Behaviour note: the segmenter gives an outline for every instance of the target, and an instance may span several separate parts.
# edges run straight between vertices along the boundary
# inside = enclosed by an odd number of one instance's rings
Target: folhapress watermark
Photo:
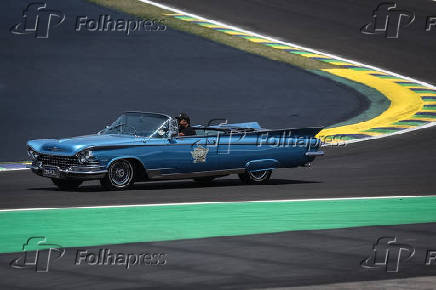
[[[15,259],[10,262],[10,267],[16,269],[32,269],[38,272],[48,272],[51,265],[56,261],[63,257],[66,251],[59,245],[51,243],[48,243],[46,238],[42,236],[39,237],[31,237],[23,244],[22,249],[24,252],[21,256]]]
[[[136,254],[138,253],[119,253],[121,252],[114,253],[109,249],[100,249],[97,251],[91,251],[84,249],[78,250],[76,254],[75,265],[104,266],[120,266],[124,267],[128,269],[133,266],[156,266],[165,265],[167,262],[167,254],[163,253],[155,253],[147,252]]]
[[[373,245],[371,254],[360,263],[362,268],[367,269],[382,270],[388,272],[400,272],[400,265],[409,262],[416,258],[416,249],[411,245],[398,242],[397,237],[380,237]],[[436,250],[431,249],[427,249],[425,253],[421,253],[421,257],[425,256],[425,260],[418,261],[414,261],[420,263],[426,266],[436,266]]]
[[[167,27],[164,23],[164,19],[152,19],[148,20],[140,19],[125,19],[117,18],[111,15],[103,15],[95,16],[75,16],[74,27],[70,27],[75,32],[121,32],[128,36],[138,32],[153,32],[166,31]],[[50,9],[47,8],[47,3],[30,3],[23,9],[21,21],[10,28],[10,33],[17,35],[31,35],[37,38],[48,38],[52,29],[65,24],[66,14],[60,10]]]
[[[412,25],[416,19],[415,12],[403,9],[399,9],[396,3],[392,2],[383,2],[378,5],[372,14],[372,18],[370,22],[361,28],[361,33],[373,35],[378,34],[383,35],[387,38],[399,38],[400,34],[400,29],[408,27]],[[436,16],[426,16],[426,22],[425,31],[429,32],[436,29]]]
[[[163,24],[163,20],[154,20],[132,19],[127,20],[121,19],[113,19],[111,15],[101,15],[97,18],[91,18],[87,16],[78,16],[76,23],[75,31],[79,32],[85,30],[91,32],[111,32],[109,31],[124,32],[127,36],[134,32],[149,32],[164,31],[168,28]]]
[[[72,251],[74,249],[65,249],[57,244],[47,242],[47,237],[41,236],[28,238],[22,247],[23,253],[18,257],[12,260],[8,265],[14,269],[24,269],[33,270],[37,272],[47,272],[56,265],[61,258],[64,263],[70,263],[75,266],[113,266],[128,270],[133,267],[146,266],[162,266],[167,264],[167,254],[162,252],[144,251],[137,253],[112,252],[110,248],[94,249],[79,249],[73,254],[66,255],[66,250]]]

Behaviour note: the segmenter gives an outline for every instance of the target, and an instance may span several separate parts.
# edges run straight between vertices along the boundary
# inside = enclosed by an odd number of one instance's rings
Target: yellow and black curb
[[[329,64],[335,68],[320,70],[336,76],[356,82],[375,89],[382,94],[389,100],[390,104],[385,111],[369,120],[322,130],[318,136],[327,142],[333,143],[380,137],[407,130],[415,129],[436,121],[436,90],[432,87],[428,86],[376,69],[371,68],[364,65],[357,65],[353,62],[346,61],[320,52],[316,52],[279,41],[273,41],[269,38],[260,36],[246,31],[237,29],[183,13],[170,13],[165,15],[194,24],[275,49],[285,51],[292,55],[296,55]]]

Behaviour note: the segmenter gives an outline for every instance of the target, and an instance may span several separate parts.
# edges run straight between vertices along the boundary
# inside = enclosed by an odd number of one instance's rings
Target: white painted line
[[[173,206],[196,205],[221,204],[221,205],[228,204],[251,203],[296,203],[301,202],[324,201],[336,201],[359,200],[365,200],[388,199],[415,198],[430,197],[436,197],[436,195],[414,196],[416,195],[406,195],[404,196],[385,196],[363,197],[355,197],[333,198],[325,198],[303,199],[274,200],[243,201],[219,202],[194,202],[172,203],[146,204],[118,205],[96,206],[74,207],[46,208],[28,208],[8,209],[4,209],[0,210],[0,212],[34,211],[49,210],[58,210],[81,209],[97,209],[120,208],[147,207],[158,207]]]
[[[286,45],[292,46],[312,52],[315,54],[321,54],[326,56],[332,58],[342,61],[348,62],[355,65],[364,67],[381,72],[385,73],[414,82],[432,89],[436,89],[436,87],[431,84],[424,82],[386,70],[370,65],[361,63],[353,60],[348,59],[332,54],[325,52],[302,46],[298,44],[290,42],[287,42],[264,35],[235,26],[203,17],[199,15],[191,13],[175,8],[162,4],[147,0],[138,0],[138,1],[158,7],[162,9],[168,10],[173,12],[187,15],[191,17],[213,23],[213,24],[236,30],[253,35],[254,36],[264,38],[274,42],[280,43]],[[394,135],[404,134],[412,131],[430,127],[435,126],[436,122],[432,122],[423,126],[411,128],[397,132],[371,137],[363,139],[358,139],[344,142],[348,144],[360,142],[374,139],[378,139]]]

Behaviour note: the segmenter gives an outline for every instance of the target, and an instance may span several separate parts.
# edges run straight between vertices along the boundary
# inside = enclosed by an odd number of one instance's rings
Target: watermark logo
[[[71,261],[72,254],[68,257],[64,257],[66,250],[59,245],[52,243],[48,243],[46,237],[42,236],[30,237],[22,246],[23,252],[21,256],[12,260],[8,265],[14,269],[32,269],[37,272],[48,272],[55,262],[63,257],[62,262],[69,262],[76,266],[117,266],[128,270],[132,267],[137,266],[162,266],[167,264],[167,254],[162,252],[157,252],[147,251],[136,253],[112,252],[109,248],[99,249],[78,249]]]
[[[127,36],[131,35],[135,32],[151,32],[166,31],[167,27],[164,23],[164,19],[153,19],[149,20],[143,19],[124,19],[114,18],[110,15],[105,14],[97,17],[81,16],[76,16],[75,26],[71,28],[75,32],[123,32]],[[63,12],[58,10],[48,9],[46,3],[31,3],[23,10],[21,21],[10,28],[10,33],[18,35],[34,35],[35,38],[39,38],[48,39],[51,29],[62,24],[65,20],[66,16]]]
[[[42,237],[32,237],[27,240],[23,245],[22,249],[24,252],[21,256],[15,259],[10,262],[10,267],[16,269],[33,269],[37,272],[48,272],[51,264],[64,256],[65,251],[61,246],[56,244],[48,243],[46,237],[40,236]]]
[[[361,263],[361,267],[368,269],[385,269],[386,272],[399,272],[400,262],[404,262],[411,259],[415,253],[415,249],[411,246],[407,244],[398,243],[396,237],[380,237],[373,246],[371,255],[365,259]]]
[[[49,38],[49,33],[51,28],[58,26],[63,23],[65,19],[65,15],[62,11],[47,9],[47,3],[30,3],[23,11],[23,17],[21,22],[15,25],[10,29],[11,33],[20,35],[29,34],[33,34],[35,38]]]
[[[145,252],[137,254],[138,253],[127,253],[113,252],[109,249],[100,249],[97,251],[92,251],[84,249],[79,249],[76,254],[74,264],[78,266],[82,265],[93,266],[120,266],[128,269],[134,266],[159,266],[167,264],[167,254],[163,253],[159,253]]]
[[[127,35],[130,35],[135,32],[149,32],[166,31],[167,27],[164,25],[163,20],[155,19],[151,20],[137,19],[131,19],[127,20],[121,19],[115,19],[110,15],[101,15],[97,18],[93,18],[86,16],[77,16],[75,30],[77,32],[83,31],[94,32],[98,31],[99,32],[123,32]]]
[[[399,36],[400,28],[406,27],[410,25],[414,22],[415,18],[415,13],[410,11],[397,9],[397,3],[383,3],[379,4],[375,10],[373,11],[372,20],[367,24],[361,28],[361,32],[365,34],[384,34],[386,38],[398,38]]]

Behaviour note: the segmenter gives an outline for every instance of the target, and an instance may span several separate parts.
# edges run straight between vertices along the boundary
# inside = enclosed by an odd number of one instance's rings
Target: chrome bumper
[[[105,177],[108,171],[103,167],[97,166],[90,167],[92,166],[74,166],[63,169],[57,166],[52,166],[48,166],[52,168],[54,167],[58,169],[60,179],[77,179],[86,180],[101,179]],[[33,164],[28,167],[36,174],[45,177],[51,177],[49,176],[43,176],[43,164]]]

